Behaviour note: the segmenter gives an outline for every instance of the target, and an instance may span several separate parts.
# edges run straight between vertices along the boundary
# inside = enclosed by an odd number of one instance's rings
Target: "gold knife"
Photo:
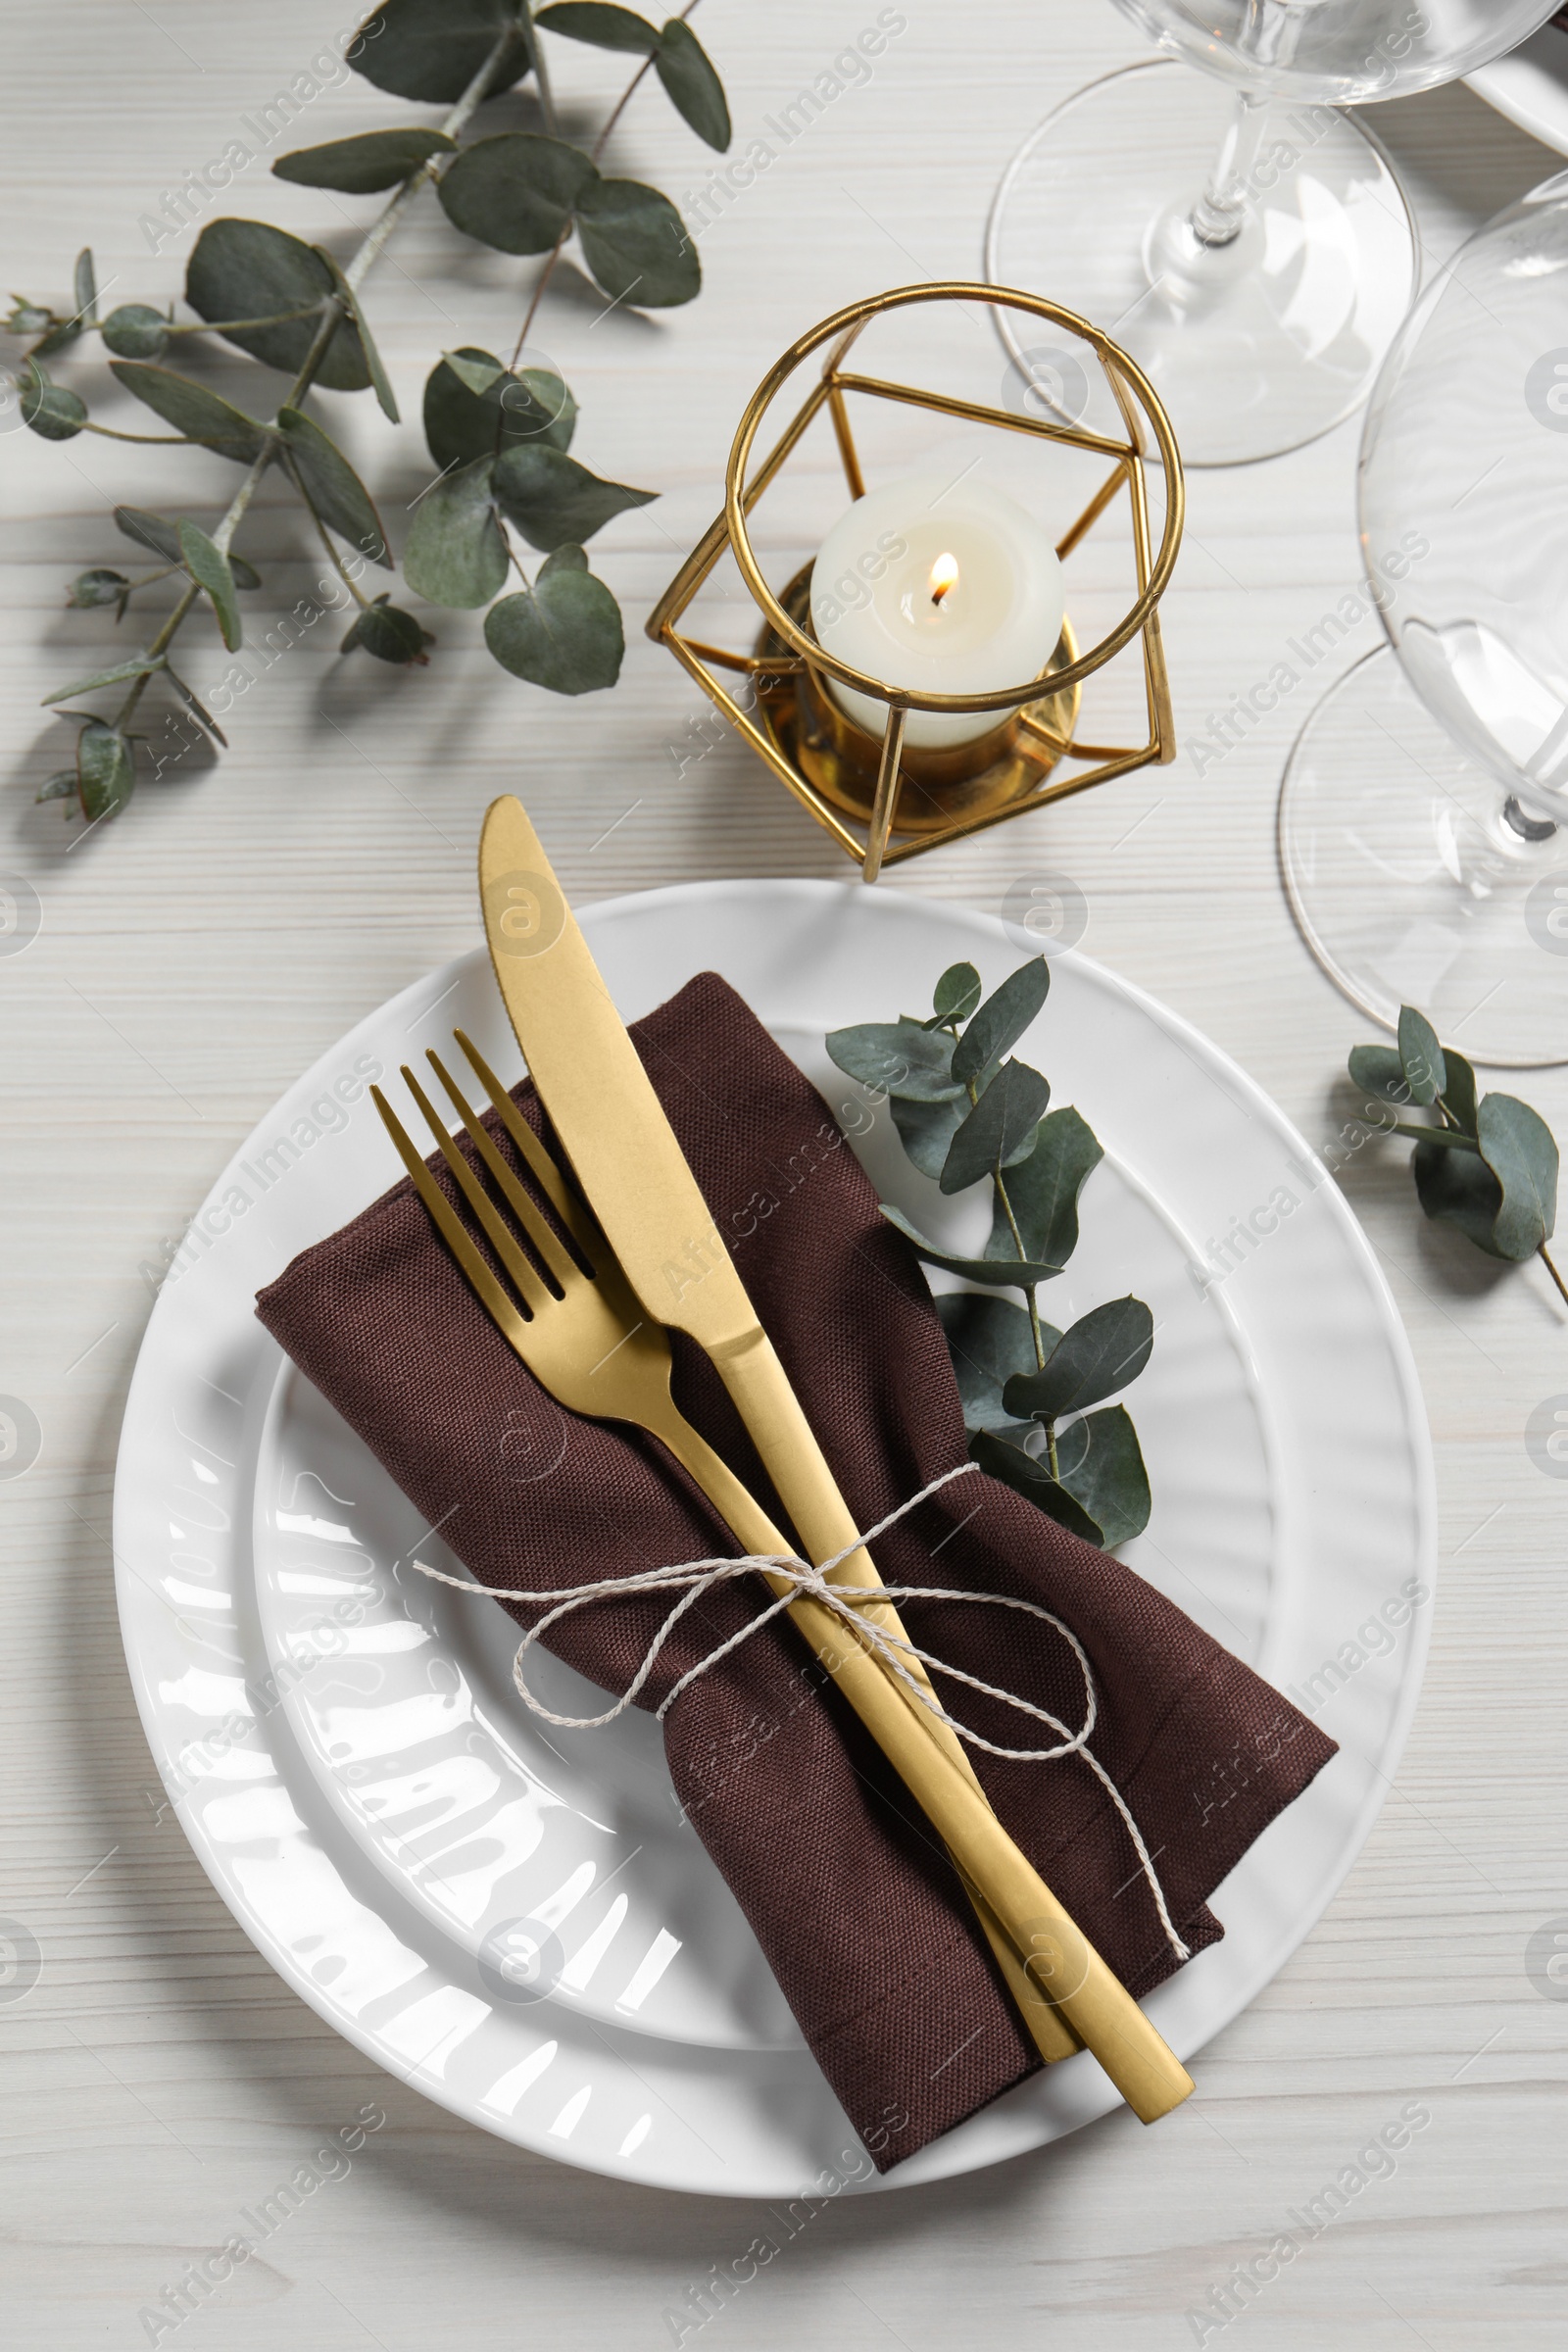
[[[730,1395],[801,1541],[814,1561],[831,1557],[856,1542],[858,1529],[743,1285],[521,803],[508,795],[490,805],[480,839],[479,874],[484,919],[498,984],[531,1078],[589,1202],[644,1309],[655,1321],[685,1333],[709,1355]],[[1195,2084],[1156,2031],[987,1808],[950,1803],[951,1774],[936,1774],[915,1792],[956,1857],[1079,2038],[1091,2048],[1136,2114],[1151,2123],[1189,2096]],[[875,1591],[881,1580],[862,1546],[836,1570],[836,1581]],[[932,1740],[955,1755],[966,1780],[979,1787],[961,1741],[922,1708]],[[873,1613],[892,1633],[901,1630],[890,1603]]]

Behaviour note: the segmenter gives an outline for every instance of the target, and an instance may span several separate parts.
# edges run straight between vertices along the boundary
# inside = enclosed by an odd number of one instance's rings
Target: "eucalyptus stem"
[[[372,600],[367,598],[347,571],[323,518],[296,473],[293,473],[295,484],[312,517],[328,559],[361,611],[368,609]]]
[[[1539,1253],[1546,1268],[1554,1285],[1566,1303],[1568,1303],[1568,1286],[1550,1254],[1544,1243],[1540,1246]]]
[[[1006,1218],[1018,1260],[1025,1263],[1028,1256],[1000,1165],[992,1172],[996,1195]],[[1019,1285],[1020,1292],[1026,1302],[1037,1368],[1043,1370],[1046,1359],[1035,1286]],[[973,1081],[966,1081],[966,1091],[972,1110],[980,1100],[977,1086]],[[1051,1453],[1052,1475],[1055,1475],[1054,1427],[1048,1427],[1048,1447]],[[960,1032],[956,1023],[946,1023],[956,1042]]]
[[[558,119],[543,46],[538,39],[530,0],[521,0],[520,23],[534,76],[546,134],[552,137],[559,137]]]
[[[78,429],[101,436],[124,442],[158,446],[199,446],[192,436],[180,435],[158,436],[141,434],[105,426],[87,417],[81,420]]]
[[[343,273],[345,285],[355,291],[380,254],[407,206],[434,174],[436,158],[429,158],[401,184],[367,234]],[[320,326],[282,406],[296,407],[312,385],[337,330],[348,315],[341,296],[334,293],[322,301]],[[233,536],[276,452],[275,440],[270,434],[213,535],[213,543],[226,556]],[[503,32],[440,127],[447,138],[455,139],[482,101],[490,75],[506,50],[509,35]],[[193,581],[177,601],[147,652],[155,655],[167,650],[201,593]],[[132,686],[112,725],[122,733],[134,713],[150,673],[144,673]]]

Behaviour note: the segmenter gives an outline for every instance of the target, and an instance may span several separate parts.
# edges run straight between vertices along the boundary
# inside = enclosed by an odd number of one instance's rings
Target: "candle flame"
[[[950,551],[939,555],[933,564],[929,577],[930,598],[933,606],[939,607],[956,583],[959,575],[959,567],[956,558]]]

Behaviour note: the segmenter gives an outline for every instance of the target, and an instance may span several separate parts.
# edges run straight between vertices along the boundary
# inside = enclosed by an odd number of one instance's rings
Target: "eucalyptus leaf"
[[[1443,1050],[1431,1025],[1416,1008],[1406,1005],[1400,1008],[1397,1034],[1399,1059],[1412,1101],[1418,1104],[1430,1106],[1446,1089],[1446,1076]]]
[[[1104,1535],[1101,1524],[1050,1471],[1047,1464],[990,1431],[982,1430],[972,1437],[968,1452],[986,1473],[1021,1494],[1049,1517],[1094,1546],[1104,1547]]]
[[[601,4],[601,0],[559,0],[559,4],[541,10],[534,21],[542,27],[570,39],[613,51],[653,57],[660,47],[661,33],[648,20],[621,6]]]
[[[165,673],[196,719],[211,737],[221,747],[227,748],[227,739],[218,722],[207,710],[185,680],[174,670],[172,664],[167,664]]]
[[[1057,1266],[1025,1260],[968,1257],[949,1251],[928,1240],[895,1204],[880,1202],[880,1215],[907,1240],[924,1262],[962,1278],[990,1288],[1028,1288],[1056,1276],[1062,1270]]]
[[[1445,1051],[1446,1082],[1441,1099],[1444,1106],[1465,1134],[1475,1137],[1478,1131],[1478,1093],[1475,1071],[1467,1059],[1450,1048]]]
[[[910,1102],[960,1102],[964,1092],[952,1076],[954,1043],[949,1035],[927,1030],[922,1022],[903,1018],[899,1022],[853,1025],[827,1034],[825,1044],[832,1060],[850,1076],[873,1091]]]
[[[176,524],[148,512],[118,505],[113,512],[117,527],[128,538],[172,564],[182,564],[184,560]],[[261,576],[241,558],[230,552],[228,562],[235,586],[242,591],[254,590],[262,585]]]
[[[133,794],[136,781],[133,751],[129,740],[114,727],[95,720],[85,725],[78,736],[76,751],[76,786],[83,813],[89,821],[118,814]]]
[[[668,97],[686,122],[710,148],[723,153],[731,143],[732,127],[722,83],[699,39],[688,24],[676,17],[664,24],[655,55],[655,70]]]
[[[1011,1379],[1036,1367],[1032,1328],[1027,1310],[1009,1300],[966,1291],[939,1295],[933,1302],[946,1337],[968,1432],[984,1429],[1021,1443],[1033,1426],[1029,1420],[1010,1417],[1004,1402],[1003,1390]],[[1061,1337],[1054,1327],[1041,1323],[1042,1342],[1049,1351]]]
[[[73,768],[57,771],[45,780],[34,795],[35,805],[57,800],[77,797],[79,788],[77,770]]]
[[[576,223],[585,262],[596,282],[616,302],[625,301],[635,308],[674,307],[694,299],[701,289],[701,268],[697,247],[674,205],[656,189],[629,179],[604,179],[596,175],[576,199]]]
[[[235,585],[226,556],[197,524],[182,519],[177,526],[182,563],[190,575],[208,595],[216,612],[225,649],[236,650],[242,640],[243,631],[235,598]]]
[[[438,187],[439,200],[449,219],[464,233],[504,252],[519,255],[548,253],[564,233],[584,191],[600,181],[598,172],[585,154],[563,141],[528,132],[509,132],[482,139],[463,150],[444,173]]]
[[[397,186],[420,169],[433,154],[456,152],[456,142],[447,134],[431,126],[404,125],[356,135],[290,152],[273,160],[271,172],[286,181],[352,194],[375,193]]]
[[[1131,1541],[1148,1526],[1152,1504],[1147,1469],[1133,1423],[1124,1406],[1114,1406],[1065,1426],[1057,1441],[1058,1474],[1062,1487],[1100,1527],[1102,1545],[1108,1549]]]
[[[90,248],[84,248],[78,255],[74,266],[74,282],[75,317],[77,324],[84,327],[96,325],[97,289],[92,252]]]
[[[118,357],[140,360],[155,360],[161,357],[170,339],[170,321],[162,313],[146,304],[127,304],[117,307],[103,322],[100,331],[106,347]]]
[[[77,436],[87,421],[87,407],[73,390],[55,385],[33,356],[27,356],[19,373],[22,415],[24,425],[47,440],[62,441]]]
[[[286,406],[277,412],[276,427],[303,492],[322,521],[369,560],[390,570],[394,566],[377,512],[362,481],[334,442],[311,416]]]
[[[953,1139],[968,1110],[965,1097],[935,1102],[913,1101],[890,1096],[888,1107],[907,1157],[921,1173],[938,1182]]]
[[[378,87],[416,102],[449,104],[463,96],[504,31],[508,35],[506,47],[483,86],[487,98],[511,87],[528,72],[529,56],[516,6],[510,0],[381,0],[344,55],[352,68]]]
[[[78,574],[70,584],[67,594],[67,609],[85,610],[122,604],[131,584],[125,576],[110,568],[95,567]]]
[[[1358,1047],[1352,1050],[1348,1057],[1348,1070],[1352,1082],[1370,1095],[1397,1105],[1407,1104],[1412,1099],[1410,1086],[1405,1077],[1399,1052],[1395,1048],[1378,1045]]]
[[[441,479],[418,500],[404,556],[404,572],[409,585],[431,602],[451,609],[471,609],[489,603],[506,583],[509,563],[506,544],[497,519],[492,484],[493,459],[485,457]]]
[[[134,396],[180,432],[237,463],[251,464],[267,444],[268,428],[203,385],[161,367],[136,362],[111,361],[111,371]]]
[[[613,686],[618,675],[625,647],[620,612],[610,590],[589,571],[581,549],[561,548],[544,562],[532,588],[491,606],[484,622],[485,641],[495,659],[512,673],[560,694],[574,696]]]
[[[1493,1250],[1499,1255],[1518,1262],[1532,1255],[1553,1235],[1559,1172],[1558,1149],[1548,1127],[1531,1107],[1518,1099],[1502,1094],[1489,1094],[1480,1101],[1477,1131],[1482,1155],[1501,1187],[1502,1202],[1493,1231]]]
[[[166,665],[166,655],[139,653],[87,677],[71,684],[42,699],[45,708],[65,703],[69,698],[96,692],[106,687],[128,682],[140,676],[153,673]]]
[[[1456,1226],[1475,1247],[1492,1256],[1506,1254],[1494,1247],[1494,1234],[1502,1205],[1502,1187],[1479,1153],[1420,1143],[1412,1155],[1412,1172],[1420,1203],[1428,1218]]]
[[[1146,1303],[1129,1296],[1095,1308],[1063,1332],[1042,1367],[1028,1369],[1007,1381],[1004,1400],[1005,1410],[1017,1418],[1050,1422],[1099,1403],[1135,1380],[1148,1362],[1153,1339],[1152,1317]]]
[[[601,479],[564,453],[547,446],[524,444],[506,449],[495,466],[495,494],[506,514],[534,548],[547,552],[565,545],[580,545],[619,513],[651,503],[657,495]]]
[[[1044,1077],[1027,1065],[1013,1060],[1004,1063],[956,1133],[939,1180],[945,1194],[959,1193],[996,1169],[1005,1169],[1034,1151],[1037,1127],[1050,1102],[1050,1086]],[[953,1062],[956,1073],[958,1056],[956,1052]]]
[[[977,1080],[988,1066],[1007,1054],[1036,1018],[1047,998],[1051,982],[1050,965],[1042,956],[1018,968],[981,1004],[969,1022],[953,1057],[954,1076],[965,1083]]]
[[[490,354],[477,355],[464,351],[443,354],[444,363],[469,392],[481,397],[507,373],[504,364]]]
[[[335,258],[324,247],[315,246],[314,250],[329,273],[340,302],[358,336],[378,405],[390,422],[400,423],[400,414],[389,379],[355,291],[349,284]]]
[[[981,1002],[982,986],[979,974],[972,964],[960,962],[948,968],[940,978],[933,994],[933,1015],[923,1024],[927,1029],[967,1020]]]
[[[428,664],[427,646],[435,641],[413,614],[392,605],[384,594],[361,610],[341,642],[340,651],[365,650],[376,659],[395,665]]]
[[[201,318],[216,324],[225,340],[282,373],[297,374],[315,344],[321,318],[314,314],[260,327],[219,323],[272,317],[308,305],[318,305],[337,290],[332,272],[313,246],[267,222],[224,217],[207,224],[192,251],[186,271],[186,299]],[[363,345],[351,318],[339,325],[317,369],[316,382],[325,388],[350,391],[366,388],[372,380]]]
[[[549,370],[521,369],[513,374],[489,353],[469,347],[444,355],[427,378],[423,401],[423,425],[432,460],[444,469],[493,456],[513,443],[538,443],[564,451],[570,443],[577,414],[576,402],[561,378]]]
[[[1069,1105],[1051,1112],[1040,1124],[1032,1152],[1007,1170],[1005,1188],[1027,1255],[1058,1272],[1069,1260],[1078,1242],[1078,1203],[1083,1185],[1102,1156],[1102,1146],[1076,1109]],[[1005,1259],[1016,1250],[1009,1224],[999,1200],[995,1207],[993,1229],[987,1248],[987,1258]]]

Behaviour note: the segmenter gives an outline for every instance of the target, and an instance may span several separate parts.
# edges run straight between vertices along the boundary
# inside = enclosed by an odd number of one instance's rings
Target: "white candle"
[[[1058,642],[1065,611],[1061,564],[1046,532],[1015,501],[985,483],[934,473],[892,482],[856,502],[827,535],[813,567],[809,602],[816,635],[826,651],[890,685],[940,694],[979,693],[1018,684],[1040,673]],[[910,747],[949,748],[987,734],[1009,716],[1007,710],[949,714],[910,710],[904,738]],[[829,690],[850,718],[880,741],[886,730],[887,705],[829,680]]]

